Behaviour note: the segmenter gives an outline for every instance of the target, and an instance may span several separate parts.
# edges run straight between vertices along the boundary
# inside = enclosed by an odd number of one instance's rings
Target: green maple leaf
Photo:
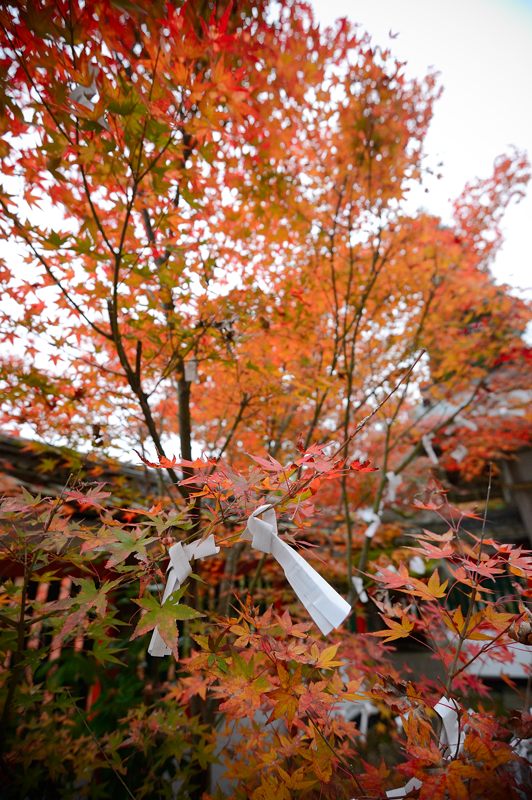
[[[79,587],[79,591],[73,600],[73,604],[78,605],[80,609],[85,613],[93,609],[100,617],[104,614],[107,608],[108,600],[108,594],[121,583],[121,578],[111,581],[104,581],[101,586],[97,586],[92,578],[75,578],[72,582]]]
[[[149,595],[134,601],[144,611],[130,639],[134,639],[157,628],[162,638],[168,646],[175,650],[176,644],[176,620],[184,621],[204,616],[205,615],[180,602],[186,588],[182,587],[168,597],[165,603],[161,605],[156,597]]]
[[[155,541],[155,537],[149,536],[146,532],[135,530],[131,531],[123,530],[118,530],[115,535],[115,541],[105,547],[112,554],[106,563],[106,568],[112,568],[124,561],[132,554],[139,554],[146,557],[146,547],[150,544]]]

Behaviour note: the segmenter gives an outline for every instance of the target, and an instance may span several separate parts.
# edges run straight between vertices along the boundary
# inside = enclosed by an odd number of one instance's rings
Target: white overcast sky
[[[395,55],[406,62],[408,75],[422,76],[432,67],[439,72],[444,91],[436,106],[426,145],[430,166],[443,160],[443,180],[428,183],[429,192],[420,196],[418,204],[422,204],[430,211],[448,218],[451,199],[458,195],[466,182],[476,177],[486,177],[490,174],[494,158],[512,145],[527,151],[532,159],[532,0],[311,0],[317,19],[323,24],[329,24],[339,17],[346,16],[371,34],[376,44],[390,48]],[[496,260],[493,270],[498,279],[530,293],[532,285],[532,185],[529,186],[526,198],[508,210],[503,227],[506,241]],[[391,40],[389,31],[399,35]]]

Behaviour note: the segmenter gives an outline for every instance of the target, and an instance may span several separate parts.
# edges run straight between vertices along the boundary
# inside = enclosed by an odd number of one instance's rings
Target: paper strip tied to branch
[[[305,560],[300,554],[278,536],[276,512],[269,505],[262,505],[253,512],[248,519],[247,526],[242,538],[251,542],[253,547],[263,553],[271,554],[281,566],[290,585],[316,624],[324,635],[340,625],[351,611],[351,607]]]
[[[396,499],[399,486],[402,484],[402,479],[401,475],[396,473],[392,471],[388,471],[386,474],[387,483],[386,486],[386,501],[389,503],[394,503]]]
[[[363,578],[359,576],[351,576],[352,584],[357,594],[359,601],[364,604],[368,602],[369,599],[366,591],[365,591]]]
[[[434,711],[438,714],[442,722],[442,728],[440,733],[439,746],[445,758],[450,759],[457,758],[462,749],[464,740],[464,733],[460,731],[460,725],[459,716],[460,708],[458,704],[454,699],[443,696],[434,707]],[[423,783],[415,777],[410,779],[406,785],[387,791],[386,796],[389,800],[393,800],[401,798],[406,798],[412,792],[422,787]]]
[[[460,753],[463,746],[464,736],[460,729],[459,713],[460,707],[454,699],[443,696],[434,707],[434,711],[439,715],[442,721],[442,729],[440,735],[440,749],[446,752],[448,758],[454,758]]]
[[[372,539],[375,535],[381,524],[381,520],[380,513],[376,513],[372,508],[363,508],[358,510],[358,516],[361,517],[364,522],[369,523],[364,534],[365,538]]]
[[[422,787],[422,782],[413,776],[403,787],[395,789],[390,790],[386,792],[386,796],[389,800],[393,800],[401,798],[405,798],[412,792]]]
[[[421,441],[428,457],[433,464],[437,465],[439,464],[439,460],[432,446],[433,434],[426,434],[422,436]]]
[[[204,558],[218,554],[220,549],[215,543],[213,534],[205,539],[188,544],[178,543],[169,548],[169,555],[170,561],[167,572],[167,580],[162,599],[162,604],[179,588],[192,572],[191,561]],[[147,651],[151,656],[162,657],[170,654],[171,650],[161,637],[157,628],[155,628]]]
[[[94,108],[93,98],[98,94],[98,88],[96,80],[98,73],[98,68],[94,65],[90,65],[88,71],[92,79],[91,83],[88,87],[77,83],[76,87],[69,93],[69,98],[79,105],[83,106],[91,112]],[[98,119],[98,123],[105,129],[109,131],[109,127],[103,115]]]

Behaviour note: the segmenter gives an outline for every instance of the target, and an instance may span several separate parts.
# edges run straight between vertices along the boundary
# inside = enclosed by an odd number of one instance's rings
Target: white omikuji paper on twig
[[[351,580],[354,588],[361,603],[366,604],[369,599],[364,587],[364,582],[362,577],[358,576],[352,576]]]
[[[387,800],[400,800],[400,798],[406,798],[411,792],[421,788],[423,782],[413,776],[404,786],[386,791],[386,796]],[[358,798],[352,798],[352,800],[358,800]]]
[[[402,479],[401,475],[396,473],[392,471],[388,471],[386,474],[387,483],[386,484],[386,501],[389,503],[394,503],[396,499],[398,487],[402,484]]]
[[[94,79],[93,82],[90,86],[77,85],[70,93],[70,97],[74,102],[87,108],[91,111],[95,108],[91,98],[97,94],[97,89],[95,81]]]
[[[454,420],[457,424],[467,428],[474,432],[478,431],[478,425],[472,420],[467,419],[463,415],[459,414],[455,416]]]
[[[172,593],[176,591],[192,572],[191,561],[204,558],[218,554],[220,549],[215,543],[213,534],[205,539],[188,544],[178,543],[169,548],[170,563],[168,567],[167,580],[161,603],[164,603]],[[161,637],[157,628],[155,628],[147,651],[151,656],[162,657],[170,654],[171,650]]]
[[[440,750],[446,754],[446,758],[453,759],[459,755],[463,746],[464,734],[460,730],[459,718],[458,713],[461,709],[455,700],[443,696],[434,707],[434,711],[438,714],[442,721],[442,728],[439,742]],[[406,785],[387,791],[385,796],[390,800],[398,800],[406,797],[413,791],[419,789],[423,785],[421,781],[415,777],[410,779]]]
[[[430,460],[433,464],[437,465],[439,464],[439,460],[432,446],[433,434],[426,434],[422,436],[421,441],[426,453]]]
[[[363,508],[358,510],[358,516],[362,518],[364,522],[368,523],[368,526],[364,534],[365,538],[372,539],[375,535],[381,524],[381,520],[380,513],[376,513],[372,508]]]
[[[443,696],[434,707],[435,712],[439,715],[442,720],[442,730],[440,736],[440,748],[443,750],[447,749],[447,758],[454,758],[459,754],[462,748],[464,736],[460,729],[458,713],[460,708],[456,701]]]
[[[196,358],[192,358],[184,362],[184,377],[185,381],[195,383],[199,382],[198,367],[198,362]]]
[[[468,454],[468,448],[464,446],[464,445],[460,443],[450,452],[450,456],[458,463],[461,463]]]
[[[89,73],[93,79],[89,87],[78,84],[69,94],[70,99],[79,105],[82,105],[90,111],[94,110],[94,105],[92,98],[98,94],[98,89],[96,81],[96,77],[98,70],[95,65],[89,65]],[[104,117],[102,116],[98,119],[98,123],[108,131],[109,127]]]
[[[322,633],[326,635],[341,624],[350,612],[351,607],[305,560],[300,554],[278,536],[277,521],[274,509],[267,505],[262,505],[253,512],[248,519],[247,526],[242,538],[251,542],[254,548],[264,553],[272,555],[282,568],[288,581],[296,594]]]
[[[386,796],[389,800],[393,800],[406,797],[413,791],[418,789],[422,787],[422,782],[413,776],[403,787],[395,789],[390,790],[386,792]]]

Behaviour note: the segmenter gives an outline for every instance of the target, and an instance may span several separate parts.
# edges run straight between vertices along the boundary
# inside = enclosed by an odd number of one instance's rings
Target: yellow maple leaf
[[[334,660],[334,658],[338,649],[339,645],[335,644],[327,647],[320,653],[318,658],[316,662],[316,666],[322,668],[329,669],[336,666],[341,666],[343,662],[342,661]]]
[[[388,625],[388,629],[375,632],[370,635],[385,637],[382,642],[387,642],[402,638],[408,638],[414,627],[414,623],[410,621],[406,615],[403,616],[400,622],[395,621],[387,617],[382,616],[383,621]]]

